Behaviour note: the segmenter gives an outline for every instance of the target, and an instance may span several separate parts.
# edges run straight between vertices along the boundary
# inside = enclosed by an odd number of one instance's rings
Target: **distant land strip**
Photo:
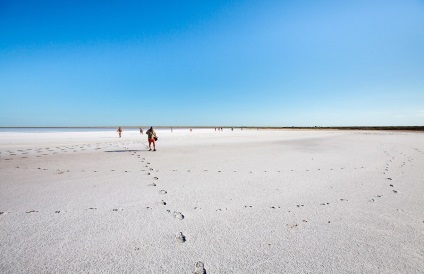
[[[229,129],[233,128],[238,129],[244,129],[267,130],[288,130],[292,129],[303,130],[373,130],[396,131],[424,131],[424,126],[352,126],[330,127],[315,126],[311,127],[304,127],[296,126],[284,127],[250,126],[154,126],[154,128],[161,129],[207,129],[222,128]],[[56,127],[0,127],[0,129],[114,129],[120,126],[68,126],[70,127],[62,126],[58,126]],[[121,126],[122,128],[127,129],[148,128],[151,126]]]

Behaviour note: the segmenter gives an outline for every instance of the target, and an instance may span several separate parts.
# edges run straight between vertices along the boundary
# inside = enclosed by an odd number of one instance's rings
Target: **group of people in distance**
[[[155,142],[156,142],[158,138],[155,131],[154,131],[153,127],[150,127],[146,132],[148,139],[149,147],[149,151],[152,151],[152,143],[153,145],[153,151],[156,151]],[[123,130],[122,127],[119,127],[117,131],[119,135],[119,138],[121,138]],[[215,131],[223,131],[223,128],[221,127],[219,128],[215,128]],[[143,134],[143,130],[140,126],[140,134]],[[233,129],[235,128],[231,127],[231,131],[235,130]],[[171,131],[172,133],[173,129],[171,126]],[[190,132],[192,132],[192,129],[190,129]],[[243,128],[240,129],[243,130]]]
[[[154,131],[153,127],[150,127],[146,132],[148,139],[149,147],[149,151],[152,151],[151,145],[153,144],[153,151],[156,151],[155,142],[156,142],[158,138],[155,131]],[[119,138],[121,138],[122,132],[123,132],[122,127],[119,127],[117,131],[119,135]],[[140,134],[143,134],[143,130],[144,129],[140,128]]]

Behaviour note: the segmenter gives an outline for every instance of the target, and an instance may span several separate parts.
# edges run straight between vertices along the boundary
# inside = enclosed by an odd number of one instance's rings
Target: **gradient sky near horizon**
[[[307,1],[260,0],[168,1],[42,1],[0,0],[0,91],[1,97],[0,126],[95,126],[124,125],[238,126],[402,126],[424,125],[424,1],[405,0]]]

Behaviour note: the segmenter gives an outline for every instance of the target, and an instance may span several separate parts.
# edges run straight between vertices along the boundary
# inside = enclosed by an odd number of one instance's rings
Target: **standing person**
[[[140,134],[143,134],[143,130],[140,126]]]
[[[119,134],[119,138],[121,138],[122,131],[123,131],[121,127],[119,127],[117,131]]]
[[[148,136],[149,147],[149,151],[153,150],[151,149],[151,145],[153,142],[153,149],[154,147],[153,151],[156,151],[155,145],[155,141],[157,140],[156,132],[154,131],[153,127],[150,127],[150,129],[146,131],[146,133]]]

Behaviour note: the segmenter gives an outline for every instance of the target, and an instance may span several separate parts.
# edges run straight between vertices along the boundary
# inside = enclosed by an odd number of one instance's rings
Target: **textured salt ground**
[[[202,261],[208,273],[349,272],[375,272],[421,273],[423,266],[423,200],[422,143],[419,134],[396,134],[320,132],[246,132],[218,135],[206,133],[162,135],[159,152],[154,153],[145,151],[142,143],[133,139],[107,144],[100,150],[47,155],[42,160],[37,158],[1,160],[1,185],[0,220],[1,254],[6,254],[0,265],[1,272],[124,272],[185,273],[193,272],[196,261]],[[186,241],[181,243],[175,239],[181,231]],[[185,218],[176,218],[174,212],[180,212]]]

